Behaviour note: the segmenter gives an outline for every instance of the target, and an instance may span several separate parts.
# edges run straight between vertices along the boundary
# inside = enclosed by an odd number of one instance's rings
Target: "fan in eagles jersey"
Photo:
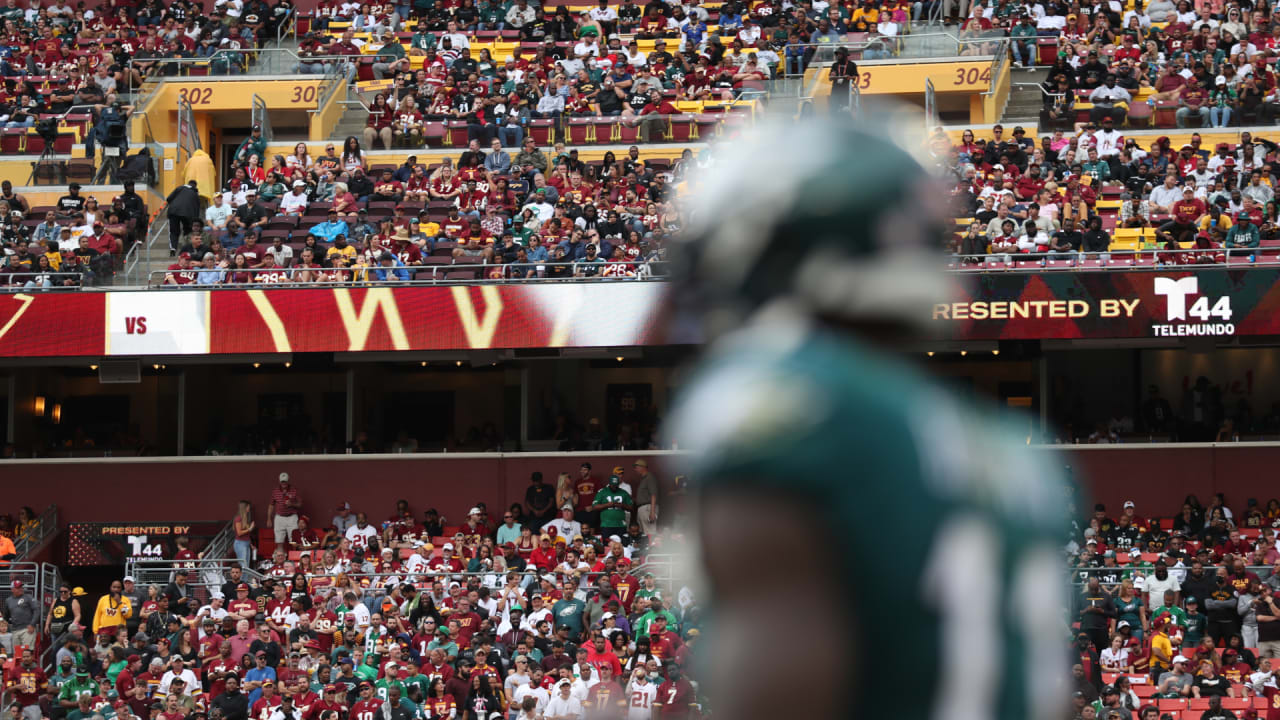
[[[945,194],[913,158],[878,130],[894,124],[862,122],[858,127],[818,122],[762,131],[736,145],[701,183],[691,227],[672,249],[677,265],[672,291],[672,330],[676,338],[694,322],[709,343],[674,409],[666,434],[692,450],[688,471],[700,488],[700,536],[716,625],[704,680],[721,718],[775,720],[780,707],[791,717],[1021,719],[1058,717],[1066,705],[1065,586],[1060,541],[1067,529],[1067,488],[1017,441],[1026,431],[1002,430],[1000,421],[953,396],[888,348],[923,337],[921,329],[950,284],[936,255],[946,233]],[[760,630],[777,623],[780,611],[790,618],[820,619],[822,632],[771,633],[762,648]],[[871,658],[881,648],[911,648],[912,670]],[[771,666],[766,682],[742,682],[759,674],[759,653],[805,660]]]

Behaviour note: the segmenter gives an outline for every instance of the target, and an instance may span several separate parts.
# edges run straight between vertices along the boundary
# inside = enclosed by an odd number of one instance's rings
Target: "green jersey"
[[[362,681],[375,682],[378,677],[378,669],[367,664],[362,664],[354,670],[354,674]]]
[[[1155,617],[1166,616],[1176,625],[1184,630],[1187,628],[1187,616],[1185,610],[1176,606],[1164,606],[1155,611]]]
[[[1184,647],[1196,647],[1204,636],[1207,628],[1207,619],[1205,615],[1198,612],[1194,613],[1187,612],[1184,617],[1185,627],[1183,643]]]
[[[386,701],[389,695],[388,690],[393,685],[399,687],[402,699],[407,697],[407,689],[404,683],[398,680],[391,680],[385,677],[374,683],[374,694],[381,700]]]
[[[625,505],[629,505],[633,503],[631,495],[620,488],[614,490],[607,486],[597,492],[592,504],[619,503]],[[627,511],[623,508],[608,508],[600,511],[600,528],[625,528]]]
[[[1039,464],[1025,445],[1026,429],[1014,429],[964,403],[898,357],[880,354],[845,336],[792,323],[762,321],[718,340],[685,386],[669,418],[666,435],[690,451],[685,467],[702,494],[758,490],[812,502],[812,519],[839,544],[844,565],[831,573],[850,582],[849,596],[856,598],[851,642],[856,648],[913,647],[918,663],[909,674],[890,663],[865,663],[857,674],[863,697],[846,710],[846,717],[898,714],[901,697],[939,716],[982,716],[997,720],[1021,720],[1066,702],[1044,678],[1067,677],[1066,654],[1061,618],[1067,595],[1060,540],[1066,531],[1067,487]],[[910,522],[866,512],[870,508],[910,510]]]
[[[657,613],[652,610],[646,612],[637,619],[634,626],[636,637],[647,636],[650,624],[659,616],[665,617],[667,621],[667,629],[675,632],[679,631],[678,623],[676,617],[669,611],[664,609],[661,613]]]
[[[410,691],[415,687],[419,689],[422,697],[426,699],[430,682],[430,678],[420,673],[415,674],[401,681],[405,692],[404,697],[408,697]]]
[[[1135,563],[1131,563],[1121,574],[1121,579],[1128,579],[1133,581],[1136,589],[1141,590],[1138,581],[1139,577],[1143,578],[1151,576],[1154,572],[1154,566],[1152,562],[1140,561]]]
[[[58,701],[69,701],[76,702],[82,696],[94,697],[98,692],[98,685],[88,678],[82,679],[75,678],[70,681],[63,684],[59,690]]]

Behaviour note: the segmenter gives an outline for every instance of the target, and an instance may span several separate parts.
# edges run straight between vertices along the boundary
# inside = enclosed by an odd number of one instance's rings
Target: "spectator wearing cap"
[[[1260,235],[1258,227],[1254,223],[1247,211],[1240,211],[1234,218],[1235,222],[1228,232],[1224,245],[1228,250],[1228,254],[1241,255],[1250,255],[1256,252],[1260,244]]]
[[[181,655],[173,655],[170,660],[169,667],[160,680],[157,692],[161,696],[170,694],[187,695],[199,691],[198,679],[193,671],[186,667],[185,661]],[[173,687],[174,681],[181,681],[181,687]]]
[[[281,199],[278,212],[282,214],[295,216],[304,214],[308,206],[307,183],[301,179],[293,180],[291,191],[285,194]]]
[[[409,270],[390,250],[383,250],[378,257],[378,264],[372,272],[376,279],[382,282],[408,282],[411,278]]]
[[[1101,123],[1105,118],[1109,118],[1117,125],[1123,123],[1128,115],[1122,103],[1126,104],[1132,101],[1132,96],[1128,91],[1117,85],[1117,78],[1115,74],[1109,72],[1105,76],[1102,84],[1092,90],[1089,96],[1089,100],[1094,106],[1090,111],[1090,121],[1096,123]]]
[[[302,501],[287,472],[280,472],[277,485],[273,488],[268,506],[268,522],[273,528],[276,543],[287,547],[290,535],[297,528],[298,516],[302,507]],[[331,222],[335,215],[332,211],[328,214]],[[344,229],[346,223],[340,223]]]
[[[266,649],[260,649],[253,652],[254,666],[244,674],[244,688],[248,693],[248,700],[251,705],[255,703],[262,697],[264,685],[273,684],[277,678],[276,669],[268,664],[269,657]]]
[[[1209,108],[1209,95],[1207,90],[1200,85],[1199,77],[1193,74],[1186,78],[1185,83],[1178,91],[1179,107],[1175,114],[1176,123],[1178,128],[1186,128],[1189,120],[1194,117],[1199,119],[1201,126],[1208,126],[1210,113]]]
[[[260,164],[264,162],[267,150],[267,142],[263,135],[261,125],[254,125],[249,136],[238,146],[234,156],[237,163],[242,164],[248,164],[250,156],[257,156]]]
[[[249,705],[248,698],[241,690],[239,677],[236,673],[232,672],[226,675],[224,691],[213,698],[210,705],[210,709],[219,711],[224,720],[247,720]]]

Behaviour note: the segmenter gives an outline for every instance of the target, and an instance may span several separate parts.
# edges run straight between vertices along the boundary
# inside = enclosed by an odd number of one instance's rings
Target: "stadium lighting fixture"
[[[461,367],[462,366],[462,362],[463,361],[459,360],[455,362],[457,367]]]
[[[43,417],[45,413],[46,405],[46,397],[39,395],[34,398],[34,414]]]
[[[160,365],[158,364],[153,364],[153,368],[154,370],[158,370],[160,369]]]
[[[928,357],[932,357],[934,356],[934,352],[933,351],[929,351],[926,353]]]
[[[256,369],[260,368],[261,364],[257,362],[255,362],[254,364],[253,362],[253,367]]]
[[[51,416],[53,424],[59,424],[61,419],[61,413],[62,407],[60,403],[54,403],[52,407],[52,411]]]
[[[91,371],[97,371],[98,369],[98,365],[94,364],[93,364],[89,366],[89,367]]]
[[[1000,351],[997,349],[993,349],[992,352],[993,356],[998,356]]]
[[[967,351],[963,350],[959,352],[962,357],[964,356],[967,356]]]
[[[624,358],[622,356],[618,356],[614,359],[616,359],[616,361],[620,363],[623,362]]]
[[[427,361],[423,361],[420,363],[421,367],[425,367],[429,364],[428,363]]]

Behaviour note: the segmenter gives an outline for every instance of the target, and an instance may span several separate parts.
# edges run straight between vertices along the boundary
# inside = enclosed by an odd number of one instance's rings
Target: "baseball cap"
[[[447,542],[442,545],[442,550],[449,550],[451,551],[455,549],[453,543]]]
[[[1198,599],[1193,596],[1189,596],[1185,598],[1185,603],[1190,604],[1198,604]]]
[[[131,575],[127,575],[125,576],[124,576],[122,581],[125,582],[136,582],[134,577]]]
[[[1136,506],[1133,500],[1128,500],[1123,503],[1123,508],[1127,509],[1128,508],[1135,508]]]
[[[290,482],[290,477],[287,472],[281,472],[278,477],[279,482]]]
[[[15,580],[12,581],[11,587],[15,589],[20,589],[24,587],[24,583],[20,580]]]

